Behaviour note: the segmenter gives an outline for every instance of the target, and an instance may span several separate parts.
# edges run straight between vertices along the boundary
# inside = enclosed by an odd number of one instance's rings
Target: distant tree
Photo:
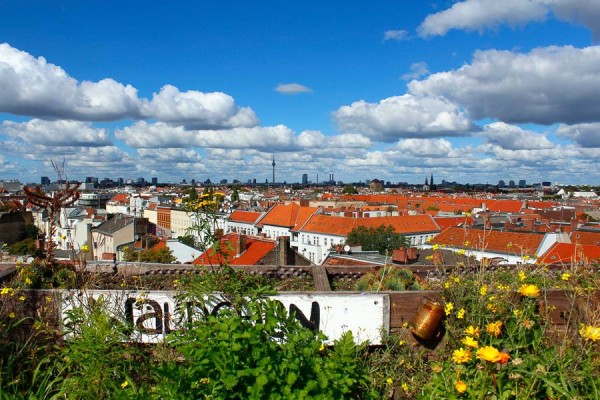
[[[345,185],[343,189],[342,194],[349,195],[354,194],[358,194],[358,192],[356,188],[354,186],[350,185]]]
[[[381,254],[385,254],[387,249],[389,255],[392,251],[392,250],[404,247],[409,247],[410,244],[408,239],[403,235],[395,232],[393,227],[382,225],[376,228],[360,226],[353,229],[348,235],[346,242],[350,244],[356,244],[361,245],[364,251],[377,251]]]
[[[239,188],[236,184],[236,186],[233,186],[231,196],[231,201],[234,202],[238,202],[239,200]]]
[[[13,255],[32,255],[36,254],[38,250],[36,246],[35,240],[30,238],[21,241],[13,244],[8,248],[8,252]]]
[[[183,236],[179,236],[178,239],[179,242],[191,247],[195,247],[195,241],[194,236],[190,235],[185,235]]]
[[[162,248],[157,250],[149,249],[143,250],[138,252],[131,248],[126,248],[124,256],[124,261],[133,261],[155,263],[171,263],[177,259],[172,255],[172,251],[167,248]]]
[[[198,195],[195,188],[192,187],[186,191],[186,200],[191,201],[196,200],[198,199]]]

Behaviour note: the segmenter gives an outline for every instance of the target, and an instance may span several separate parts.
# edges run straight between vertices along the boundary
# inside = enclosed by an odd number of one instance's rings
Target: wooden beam
[[[329,281],[328,274],[327,276],[327,271],[324,266],[320,265],[312,265],[312,272],[315,288],[316,291],[321,292],[331,292],[331,287]]]

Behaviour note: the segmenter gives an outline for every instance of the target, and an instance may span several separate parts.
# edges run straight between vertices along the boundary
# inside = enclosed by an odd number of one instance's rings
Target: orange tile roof
[[[577,230],[572,232],[570,236],[572,244],[573,243],[588,245],[600,245],[600,231],[589,231]]]
[[[320,209],[317,207],[302,207],[295,203],[291,203],[286,205],[281,204],[277,204],[271,208],[263,218],[258,221],[257,226],[261,227],[265,225],[279,226],[284,227],[293,228],[304,223],[310,216],[316,213]]]
[[[229,216],[229,220],[233,222],[237,222],[254,224],[258,219],[261,215],[261,213],[257,212],[248,211],[236,210]]]
[[[550,265],[555,264],[561,264],[568,265],[579,262],[598,262],[600,259],[600,246],[594,245],[584,245],[569,243],[555,243],[537,262],[540,264]]]
[[[430,244],[436,244],[456,248],[460,248],[495,252],[507,254],[523,255],[534,256],[543,240],[545,235],[543,234],[515,232],[454,227],[450,227],[433,238]]]
[[[369,227],[392,226],[397,233],[406,234],[425,232],[440,232],[439,228],[430,215],[402,216],[380,217],[361,218],[341,217],[326,215],[313,215],[300,231],[306,232],[327,234],[339,236],[347,236],[355,227],[362,226]]]
[[[528,201],[528,208],[533,209],[543,209],[541,210],[547,209],[551,209],[555,206],[559,204],[558,202],[542,201]]]
[[[211,249],[205,252],[193,261],[193,264],[200,265],[218,265],[222,263],[226,260],[231,265],[255,265],[276,247],[276,241],[260,237],[243,235],[246,241],[246,248],[242,250],[240,256],[236,255],[236,251],[241,235],[237,233],[229,233],[220,240],[220,244],[222,251],[222,255],[215,252]]]
[[[119,193],[112,197],[109,201],[115,203],[122,203],[129,202],[129,196],[130,195],[126,194]]]
[[[435,221],[442,231],[450,227],[463,226],[471,224],[472,218],[465,216],[461,216],[457,217],[434,217],[434,221]]]
[[[523,207],[523,201],[515,200],[486,200],[485,203],[488,210],[493,212],[516,213],[520,212]]]

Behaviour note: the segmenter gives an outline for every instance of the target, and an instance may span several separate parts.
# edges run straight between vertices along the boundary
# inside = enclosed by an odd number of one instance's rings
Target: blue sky
[[[491,182],[517,180],[599,184],[600,124],[600,2],[589,0],[469,0],[461,1],[415,2],[397,1],[293,2],[271,1],[185,2],[0,1],[0,178],[38,181],[40,176],[51,175],[50,160],[65,160],[69,177],[158,177],[162,181],[240,179],[271,180],[271,154],[276,151],[278,181],[298,182],[304,172],[313,180],[333,172],[337,180],[354,181],[377,178],[393,181],[421,182],[432,173],[438,181]]]

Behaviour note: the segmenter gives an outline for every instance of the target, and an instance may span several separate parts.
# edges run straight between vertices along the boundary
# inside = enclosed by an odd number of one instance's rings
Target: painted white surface
[[[382,331],[389,330],[389,320],[390,304],[389,295],[373,293],[347,294],[339,293],[325,294],[288,293],[272,296],[270,298],[280,301],[288,311],[293,304],[302,314],[306,320],[318,324],[318,329],[328,337],[330,345],[335,339],[339,339],[344,332],[351,330],[357,344],[366,341],[375,346],[382,343]],[[163,341],[169,329],[176,330],[188,316],[177,311],[176,292],[168,291],[153,291],[149,292],[133,291],[116,291],[104,290],[80,292],[64,290],[62,294],[62,321],[68,321],[68,311],[75,306],[86,304],[93,298],[96,302],[101,298],[108,312],[117,318],[144,329],[136,330],[132,337],[133,341],[152,343]],[[218,313],[218,308],[224,306],[216,296],[208,307],[209,313]],[[312,312],[314,303],[318,314]]]

